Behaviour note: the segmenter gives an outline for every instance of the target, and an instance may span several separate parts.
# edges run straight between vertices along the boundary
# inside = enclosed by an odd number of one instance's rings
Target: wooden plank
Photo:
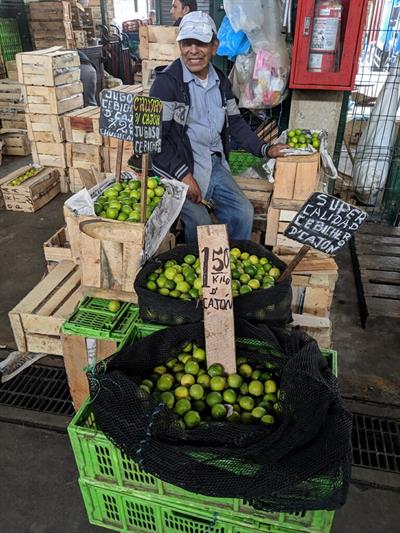
[[[361,275],[363,282],[369,282],[371,281],[375,283],[386,284],[400,284],[400,276],[398,272],[362,269],[361,271]]]
[[[364,294],[368,297],[375,297],[393,300],[400,300],[400,284],[396,286],[397,285],[388,285],[373,283],[363,283]]]
[[[400,272],[400,257],[383,256],[369,255],[359,255],[360,269],[380,270],[396,272]]]
[[[123,266],[123,243],[105,240],[101,240],[100,264],[101,280],[99,286],[104,288],[111,289],[122,290]]]
[[[388,317],[399,318],[400,314],[400,300],[392,300],[384,298],[367,298],[368,317],[372,317],[381,316]]]
[[[53,295],[49,297],[43,306],[38,310],[38,314],[41,315],[48,316],[54,314],[61,304],[65,302],[70,295],[71,291],[75,289],[80,285],[81,275],[79,269],[78,271],[73,272],[71,277],[63,283],[62,287]]]
[[[274,208],[270,206],[268,212],[267,223],[265,243],[270,246],[276,246],[277,240],[278,230],[279,224],[280,210]]]
[[[13,331],[14,338],[18,349],[23,352],[28,351],[25,333],[22,323],[21,317],[19,313],[14,311],[14,309],[8,313],[9,320]]]
[[[400,227],[393,227],[385,226],[380,224],[366,223],[361,226],[356,235],[363,235],[367,234],[369,235],[384,236],[389,236],[400,237]]]
[[[230,275],[230,260],[228,234],[226,225],[210,225],[197,227],[203,284],[203,299],[205,340],[208,366],[218,362],[223,365],[225,372],[230,373],[236,372],[236,360],[232,290]]]
[[[66,301],[55,311],[54,316],[57,317],[62,317],[64,321],[67,318],[72,314],[82,298],[82,288],[80,284]]]
[[[61,340],[62,350],[64,359],[64,363],[72,399],[75,410],[78,410],[83,403],[87,398],[89,394],[89,390],[87,378],[84,370],[87,366],[88,362],[87,357],[86,339],[83,337],[61,334]]]
[[[26,336],[27,342],[27,350],[35,353],[39,353],[43,352],[52,355],[58,355],[62,356],[62,347],[59,335],[58,337],[54,337],[43,335],[29,334],[29,332]]]

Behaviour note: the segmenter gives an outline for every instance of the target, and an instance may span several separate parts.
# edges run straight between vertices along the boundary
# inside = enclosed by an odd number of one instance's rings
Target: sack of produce
[[[157,256],[146,263],[138,274],[135,283],[135,290],[138,295],[141,318],[145,321],[170,325],[199,322],[203,319],[203,310],[201,300],[201,271],[198,246],[189,244]],[[235,316],[259,322],[267,322],[272,326],[283,327],[291,320],[291,277],[278,284],[277,280],[287,265],[264,247],[251,241],[231,241],[231,258],[233,301]]]
[[[89,374],[91,403],[97,426],[131,459],[145,471],[189,491],[215,497],[244,498],[256,507],[265,510],[291,512],[320,509],[336,509],[345,503],[350,477],[351,441],[351,414],[345,410],[340,397],[337,382],[315,341],[300,332],[272,329],[263,324],[256,326],[241,320],[235,325],[236,341],[237,373],[226,375],[222,366],[217,363],[207,368],[203,328],[202,324],[190,324],[169,328],[149,336],[117,353],[107,364],[101,363]]]

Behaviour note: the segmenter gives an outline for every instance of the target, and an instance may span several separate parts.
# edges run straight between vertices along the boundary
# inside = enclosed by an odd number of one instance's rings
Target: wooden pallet
[[[64,321],[71,315],[81,298],[81,274],[79,266],[70,261],[63,261],[55,268],[25,296],[18,305],[8,313],[18,350],[23,351],[42,352],[54,355],[62,355],[63,353],[60,336],[60,328]]]
[[[2,128],[0,130],[0,134],[3,142],[3,146],[2,150],[4,155],[17,156],[25,156],[31,154],[31,145],[29,140],[28,135],[26,130],[18,129],[8,129]]]
[[[33,114],[51,114],[60,115],[79,108],[83,107],[83,87],[80,81],[55,87],[37,86],[33,86],[25,85],[23,90],[26,103],[26,112]]]
[[[362,321],[365,326],[368,318],[381,316],[399,318],[400,314],[400,229],[370,223],[361,227],[355,235],[355,246],[353,250],[356,252],[359,268],[356,276],[361,285],[359,293],[362,312]]]
[[[4,183],[0,184],[7,210],[29,212],[34,212],[41,208],[57,195],[60,193],[60,172],[54,168],[45,168],[34,176],[28,179],[19,185],[14,186],[10,184],[14,179],[19,177],[32,167],[27,165],[8,175]]]
[[[177,27],[169,26],[148,25],[148,26],[140,25],[139,30],[139,34],[140,44],[139,49],[141,58],[147,60],[160,60],[173,61],[180,56],[180,50],[179,45],[176,40],[179,29]]]
[[[32,85],[52,87],[62,85],[74,83],[80,80],[80,59],[77,51],[73,50],[64,50],[59,46],[55,46],[46,49],[29,52],[21,52],[16,55],[19,82],[25,85]]]
[[[88,106],[68,113],[63,117],[66,139],[68,142],[75,143],[82,143],[101,146],[103,143],[103,139],[99,132],[100,107],[96,106]]]
[[[53,143],[35,142],[31,142],[32,156],[33,162],[42,166],[51,166],[64,169],[67,167],[65,143]]]
[[[49,272],[54,269],[57,264],[63,261],[72,261],[72,256],[68,233],[66,226],[60,228],[60,229],[46,241],[45,241],[43,245],[44,255],[47,263],[47,267]]]
[[[65,141],[65,136],[62,118],[58,115],[42,114],[27,114],[26,117],[28,136],[29,140],[33,142],[52,143],[60,143]]]

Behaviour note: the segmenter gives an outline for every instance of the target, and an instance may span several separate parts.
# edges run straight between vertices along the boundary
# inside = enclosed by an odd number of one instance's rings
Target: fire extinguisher
[[[315,7],[309,57],[308,70],[314,72],[333,72],[338,70],[338,62],[340,58],[340,44],[341,26],[343,7],[341,0],[317,0]]]

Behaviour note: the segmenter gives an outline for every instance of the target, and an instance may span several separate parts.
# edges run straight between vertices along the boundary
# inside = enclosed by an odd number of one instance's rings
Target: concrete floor
[[[104,529],[89,525],[77,483],[77,471],[67,436],[57,432],[8,423],[0,422],[0,443],[1,457],[0,480],[0,531],[6,533],[92,533]],[[349,398],[388,403],[400,407],[400,360],[399,356],[400,334],[398,322],[384,318],[371,321],[367,330],[361,330],[349,254],[346,249],[338,258],[340,273],[332,314],[334,329],[334,346],[339,354],[339,377],[342,393]],[[3,259],[0,263],[0,345],[13,346],[13,338],[7,316],[8,311],[46,274],[41,244],[63,225],[61,205],[66,198],[61,195],[35,214],[15,213],[0,210],[0,248]],[[398,530],[400,517],[400,497],[398,493],[352,485],[346,505],[336,515],[332,533],[391,533]],[[0,177],[25,163],[22,158],[7,158],[0,170]]]

